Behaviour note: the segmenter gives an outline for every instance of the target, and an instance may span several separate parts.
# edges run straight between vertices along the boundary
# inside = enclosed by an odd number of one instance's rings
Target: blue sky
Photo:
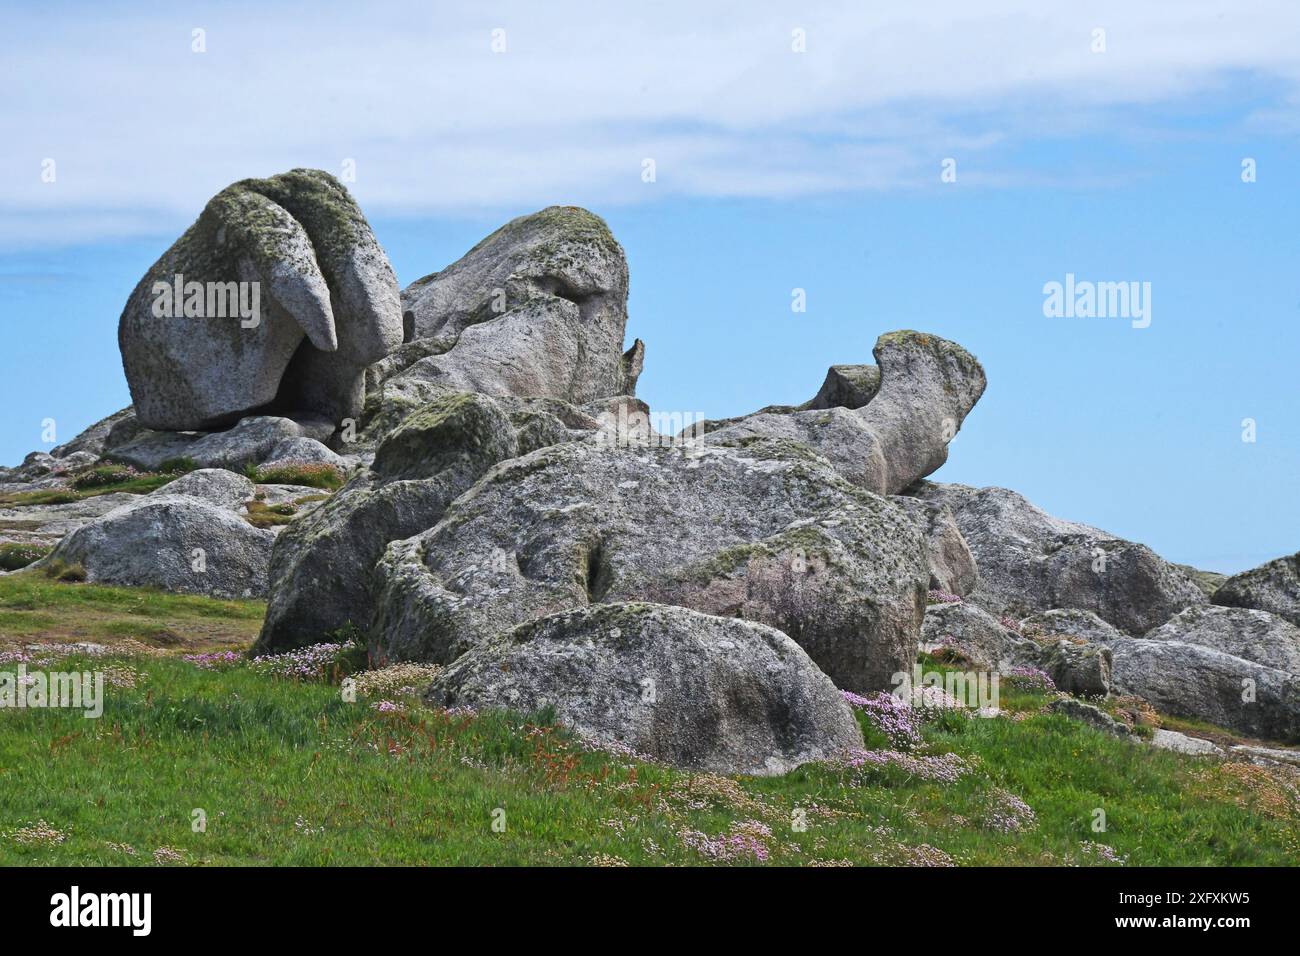
[[[338,171],[355,159],[355,191],[404,284],[452,261],[503,220],[556,202],[586,205],[605,217],[626,249],[631,271],[630,332],[649,346],[640,393],[656,409],[722,416],[811,397],[830,363],[868,362],[878,333],[907,326],[954,338],[982,359],[990,382],[936,479],[1013,487],[1051,512],[1143,541],[1171,559],[1230,572],[1300,548],[1300,379],[1295,370],[1300,348],[1300,12],[1282,3],[1056,4],[1005,1],[864,12],[855,4],[663,5],[626,13],[591,4],[482,4],[460,11],[423,4],[335,5],[260,4],[256,31],[245,5],[52,4],[39,14],[1,13],[0,78],[12,93],[0,109],[0,370],[7,400],[0,421],[0,462],[13,463],[41,444],[41,419],[55,418],[61,441],[129,401],[116,346],[116,317],[139,276],[228,181],[304,165]],[[1135,330],[1126,319],[1043,317],[1043,285],[1065,278],[1151,283],[1151,327]],[[791,312],[791,289],[806,289],[807,313]],[[940,182],[942,160],[957,160],[957,182]],[[1241,182],[1244,157],[1256,161],[1257,182]],[[1256,420],[1257,441],[1242,442],[1242,419]],[[792,52],[793,29],[804,29],[807,53]],[[492,30],[505,30],[505,53],[491,52]],[[40,181],[46,158],[56,160],[56,182]],[[655,159],[656,181],[641,181],[643,159]],[[1091,52],[1096,28],[1105,29],[1106,52]],[[193,53],[193,29],[202,28],[207,52]]]

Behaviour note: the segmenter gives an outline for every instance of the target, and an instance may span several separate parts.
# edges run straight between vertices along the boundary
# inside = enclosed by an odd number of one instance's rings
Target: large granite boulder
[[[681,767],[727,774],[779,775],[808,762],[833,759],[862,746],[861,732],[842,695],[796,643],[780,631],[757,623],[709,615],[677,607],[638,603],[613,603],[575,609],[538,618],[477,646],[439,674],[426,695],[429,702],[443,707],[504,708],[526,713],[552,706],[559,721],[586,738]]]
[[[1300,625],[1300,552],[1279,558],[1229,578],[1214,591],[1212,598],[1214,604],[1233,607],[1249,608],[1270,612],[1284,618],[1293,624]]]
[[[925,613],[922,632],[924,645],[929,648],[949,647],[976,667],[1005,673],[1017,667],[1036,667],[1039,663],[1042,649],[1037,643],[1010,629],[983,609],[968,601],[930,604]]]
[[[1268,612],[1231,607],[1201,606],[1187,609],[1145,635],[1146,639],[1176,641],[1208,647],[1225,653],[1294,674],[1300,674],[1300,629],[1286,620]]]
[[[449,663],[481,642],[538,616],[604,602],[649,601],[761,621],[787,632],[839,686],[857,691],[889,688],[891,676],[914,663],[929,574],[922,537],[905,513],[889,502],[843,480],[827,462],[798,446],[757,438],[744,449],[615,445],[591,440],[554,445],[497,466],[452,505],[430,531],[391,545],[377,568],[378,617],[372,633],[372,650],[381,657]]]
[[[163,494],[146,496],[117,508],[70,533],[41,564],[57,562],[83,567],[89,583],[153,587],[168,591],[232,598],[263,597],[266,592],[268,563],[275,534],[254,527],[226,506],[196,497]]]
[[[721,427],[705,426],[706,443],[738,446],[757,436],[802,442],[828,459],[845,478],[878,494],[895,494],[941,466],[947,459],[947,446],[986,387],[985,373],[977,360],[957,344],[933,335],[904,330],[880,336],[873,351],[879,367],[879,388],[872,394],[868,383],[857,389],[824,386],[814,404],[828,404],[833,399],[855,403],[867,397],[863,406],[764,410]]]
[[[1109,644],[1128,635],[1104,621],[1092,612],[1073,608],[1057,608],[1031,615],[1019,621],[1020,633],[1044,643],[1064,638],[1078,642],[1101,644]]]
[[[138,422],[146,428],[175,431],[216,429],[266,407],[315,413],[335,422],[362,413],[365,369],[401,343],[401,310],[396,278],[362,213],[344,187],[326,172],[299,169],[267,179],[240,180],[211,199],[194,225],[148,270],[130,297],[119,322],[119,344]]]
[[[923,482],[908,491],[911,495],[950,506],[979,570],[982,595],[1001,612],[1022,615],[1059,608],[1090,610],[1113,626],[1132,634],[1142,634],[1184,608],[1208,602],[1202,590],[1181,570],[1158,556],[1146,546],[1120,539],[1101,530],[1050,516],[1015,492],[997,487],[984,488]]]
[[[633,394],[644,350],[639,342],[624,355],[628,279],[624,253],[601,218],[577,207],[551,207],[505,224],[454,264],[412,284],[402,294],[409,342],[370,372],[375,385],[396,375],[496,396],[555,397],[577,405],[609,395]]]
[[[930,570],[930,588],[963,597],[974,591],[978,584],[978,571],[973,557],[951,511],[944,504],[896,495],[890,499],[910,515],[925,537]]]
[[[518,450],[514,430],[506,415],[492,398],[468,393],[450,393],[411,415],[382,442],[370,468],[360,471],[319,508],[288,525],[277,539],[270,561],[270,599],[266,619],[254,651],[268,653],[317,643],[347,623],[364,630],[374,614],[371,572],[389,542],[414,535],[436,525],[447,506],[495,463],[513,457]]]
[[[235,510],[254,497],[256,486],[249,478],[224,469],[199,469],[188,473],[152,492],[151,496],[157,498],[167,495],[198,498],[220,507]]]
[[[302,417],[298,420],[277,416],[259,415],[244,418],[228,429],[207,433],[141,430],[124,444],[107,447],[105,456],[144,470],[158,470],[170,462],[183,458],[200,468],[221,468],[240,472],[250,465],[258,465],[277,459],[285,442],[301,438],[319,440],[330,437],[335,424],[327,419]]]
[[[1229,654],[1211,647],[1179,641],[1126,638],[1112,644],[1113,658],[1112,677],[1115,691],[1144,698],[1162,712],[1203,721],[1249,735],[1288,742],[1300,740],[1300,676]]]

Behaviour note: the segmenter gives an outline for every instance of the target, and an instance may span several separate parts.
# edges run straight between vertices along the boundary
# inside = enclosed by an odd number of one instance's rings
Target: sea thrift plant
[[[241,663],[244,659],[242,655],[234,651],[225,651],[183,655],[184,660],[204,670],[221,670]]]
[[[843,762],[847,768],[857,770],[896,767],[908,774],[930,782],[945,783],[954,783],[971,770],[971,765],[958,754],[950,753],[935,755],[916,755],[888,750],[866,751],[852,751]]]
[[[1004,833],[1012,833],[1032,830],[1037,824],[1036,813],[1021,798],[1001,788],[994,788],[991,794],[991,805],[987,810],[984,817],[984,823],[988,828]]]
[[[348,645],[344,643],[321,643],[279,654],[254,658],[249,665],[258,672],[278,678],[296,680],[326,679],[331,677],[340,654]]]
[[[677,835],[684,845],[711,860],[722,862],[744,861],[765,862],[769,859],[770,853],[768,844],[772,837],[771,829],[767,824],[754,820],[732,821],[726,832],[713,836],[691,829],[681,829]]]
[[[963,598],[955,594],[938,589],[930,589],[927,594],[927,602],[930,604],[938,604],[961,603]]]
[[[864,714],[869,721],[888,738],[892,748],[906,750],[919,745],[922,741],[921,728],[921,715],[906,702],[887,692],[875,692],[864,696],[848,691],[842,691],[843,697],[852,707]]]
[[[1005,677],[1006,682],[1017,689],[1033,692],[1055,692],[1057,688],[1051,677],[1045,672],[1040,669],[1031,667],[1017,667],[1010,670]]]

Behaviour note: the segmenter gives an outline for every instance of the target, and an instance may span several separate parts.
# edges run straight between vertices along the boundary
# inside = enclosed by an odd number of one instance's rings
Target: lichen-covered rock
[[[1040,655],[1041,669],[1051,677],[1058,690],[1075,696],[1104,697],[1110,692],[1112,669],[1112,651],[1108,646],[1098,644],[1078,643],[1065,638],[1054,642],[1044,648]]]
[[[1270,612],[1284,618],[1293,624],[1300,626],[1300,551],[1293,555],[1282,557],[1228,578],[1213,594],[1212,601],[1218,605],[1256,609]]]
[[[42,564],[58,561],[83,568],[90,583],[153,587],[168,591],[236,598],[260,597],[266,594],[267,568],[274,534],[251,525],[227,508],[198,498],[179,495],[149,495],[114,510],[69,534]]]
[[[487,638],[547,613],[604,602],[645,601],[689,607],[713,614],[751,618],[780,628],[794,638],[838,685],[855,690],[887,689],[892,675],[914,662],[928,574],[922,539],[908,517],[886,500],[846,483],[826,462],[804,449],[758,439],[743,450],[727,448],[680,449],[655,445],[612,446],[592,441],[554,445],[495,467],[426,533],[392,544],[378,566],[379,614],[373,634],[376,652],[392,658],[448,663]]]
[[[370,572],[388,544],[435,526],[447,506],[493,464],[516,455],[517,445],[508,417],[490,397],[465,393],[451,393],[410,417],[380,445],[371,468],[357,473],[322,506],[287,526],[276,542],[270,565],[270,598],[266,620],[255,648],[260,654],[314,644],[346,624],[365,629],[374,613]]]
[[[836,365],[830,367],[819,391],[804,407],[811,409],[826,409],[836,407],[855,409],[863,407],[871,401],[879,391],[881,378],[880,368],[872,365]]]
[[[246,477],[224,469],[200,469],[188,473],[153,492],[151,497],[174,496],[178,495],[201,499],[218,506],[234,510],[253,497],[255,492],[255,484]]]
[[[327,437],[333,430],[333,423],[323,419],[292,419],[274,416],[249,416],[228,429],[204,434],[143,430],[124,445],[110,448],[107,453],[111,458],[145,470],[157,470],[170,460],[187,459],[200,468],[222,468],[239,472],[248,466],[266,463],[277,457],[279,446],[290,439]]]
[[[607,395],[632,394],[643,359],[643,347],[639,342],[624,355],[623,342],[626,323],[627,267],[622,249],[599,217],[577,207],[552,207],[507,223],[446,269],[413,283],[401,296],[417,346],[406,347],[373,373],[380,380],[397,375],[487,394],[560,398],[578,405]]]
[[[660,605],[615,603],[557,613],[526,623],[471,650],[437,676],[426,697],[433,705],[510,709],[526,713],[552,706],[559,721],[589,739],[681,767],[727,774],[778,775],[808,762],[832,759],[862,746],[861,732],[841,695],[795,642],[778,630],[759,624]]]
[[[274,403],[280,408],[311,411],[335,422],[361,413],[366,366],[380,359],[401,342],[401,313],[396,279],[365,218],[344,187],[326,172],[299,169],[267,179],[240,180],[212,198],[197,221],[145,274],[127,302],[119,324],[119,343],[137,418],[144,427],[171,431],[218,428]],[[182,282],[179,298],[172,292]]]
[[[131,406],[121,410],[91,425],[70,441],[51,450],[50,455],[61,459],[78,452],[87,452],[97,458],[103,455],[105,448],[128,440],[143,427],[139,423]]]
[[[266,458],[265,464],[279,463],[318,464],[329,465],[345,472],[347,465],[346,460],[318,440],[307,436],[286,437],[277,443]]]
[[[856,408],[839,406],[820,409],[763,411],[709,431],[704,440],[711,444],[736,445],[759,435],[804,443],[831,461],[844,477],[878,494],[896,494],[945,463],[947,447],[985,388],[986,376],[978,361],[957,344],[935,336],[909,331],[898,331],[879,336],[874,352],[879,368],[879,388],[866,404]],[[869,389],[856,391],[830,389],[824,400],[835,394],[845,401],[858,401]]]
[[[1156,748],[1194,756],[1203,756],[1222,757],[1225,752],[1211,741],[1192,737],[1178,732],[1161,729],[1156,729],[1149,743]]]
[[[1267,612],[1233,607],[1201,606],[1187,609],[1144,635],[1149,640],[1169,640],[1209,647],[1225,653],[1294,674],[1300,674],[1300,629],[1283,618]]]
[[[1055,699],[1049,706],[1051,713],[1059,715],[1088,724],[1096,729],[1114,736],[1129,737],[1130,731],[1127,726],[1096,706],[1068,697]]]
[[[1253,736],[1289,742],[1300,739],[1300,676],[1240,658],[1209,647],[1179,641],[1126,638],[1113,643],[1112,683],[1116,692],[1143,697],[1162,712],[1181,717],[1197,719]]]
[[[925,611],[922,633],[925,646],[932,648],[950,646],[977,667],[1003,672],[1019,667],[1035,667],[1039,665],[1041,649],[1038,644],[1009,629],[987,612],[968,602],[930,604]]]
[[[1031,615],[1020,621],[1020,633],[1043,642],[1064,638],[1090,643],[1109,644],[1128,635],[1109,624],[1092,612],[1073,608],[1058,608]]]
[[[910,495],[949,505],[980,572],[980,591],[1002,606],[998,610],[1021,616],[1057,608],[1087,609],[1122,631],[1140,635],[1186,607],[1206,603],[1205,595],[1187,575],[1143,545],[1120,539],[1101,530],[1050,516],[1015,492],[995,487],[984,488],[923,482],[908,491]]]
[[[891,496],[892,501],[909,513],[925,537],[930,570],[930,588],[965,597],[978,585],[978,571],[973,557],[950,510],[943,504],[902,496]]]

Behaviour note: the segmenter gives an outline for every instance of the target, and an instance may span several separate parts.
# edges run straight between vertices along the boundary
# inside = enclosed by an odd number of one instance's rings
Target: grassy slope
[[[382,714],[365,701],[346,703],[336,686],[275,680],[241,666],[209,672],[170,656],[140,656],[113,662],[83,660],[68,667],[117,668],[102,720],[60,710],[0,710],[0,864],[150,864],[158,848],[173,848],[189,864],[585,863],[613,858],[635,864],[710,862],[709,839],[730,831],[735,862],[758,862],[760,845],[771,863],[900,863],[947,857],[970,864],[1099,862],[1081,847],[1085,840],[1108,844],[1130,864],[1300,864],[1300,802],[1284,775],[1243,765],[1205,762],[1113,739],[1062,717],[1034,715],[1021,720],[948,717],[926,727],[926,753],[962,753],[975,768],[953,783],[926,782],[895,766],[858,770],[813,765],[774,780],[683,773],[585,749],[561,731],[513,715],[457,716],[408,704],[404,712]],[[161,620],[176,628],[231,613],[239,626],[255,625],[258,606],[0,577],[0,604],[16,613],[77,616],[87,609],[144,629]],[[1037,823],[1027,830],[1003,833],[986,819],[1007,801],[999,789],[1018,795],[1036,811]],[[24,840],[19,830],[42,820],[67,836],[62,842]],[[1005,694],[1004,706],[1032,714],[1046,701],[1031,694]],[[192,832],[191,811],[206,810],[207,832]],[[1094,808],[1106,810],[1107,833],[1092,832]],[[505,811],[505,832],[492,831],[492,814]],[[796,807],[804,811],[806,830],[794,829]],[[0,639],[13,632],[0,620]]]

